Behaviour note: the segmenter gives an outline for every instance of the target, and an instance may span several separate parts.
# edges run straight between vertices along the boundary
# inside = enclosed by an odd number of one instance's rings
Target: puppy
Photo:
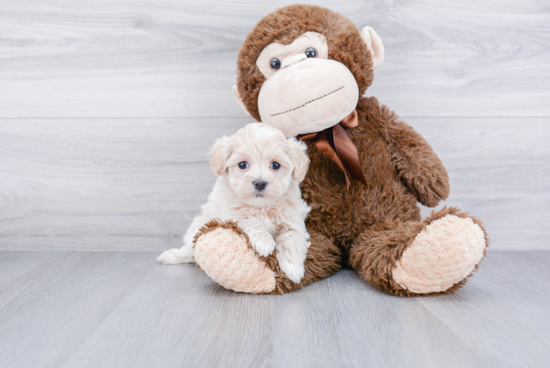
[[[304,275],[304,263],[310,243],[309,236],[304,222],[311,208],[302,200],[299,184],[304,178],[307,172],[309,161],[306,152],[307,148],[304,143],[293,138],[287,140],[282,132],[266,124],[252,123],[237,131],[232,137],[224,137],[216,141],[210,152],[210,165],[215,174],[219,176],[209,197],[206,204],[202,206],[202,213],[193,220],[184,237],[184,246],[180,249],[170,249],[163,253],[156,259],[165,264],[176,264],[194,262],[193,254],[194,250],[193,238],[199,229],[211,219],[234,220],[246,232],[255,251],[261,256],[268,256],[276,249],[276,254],[280,268],[290,280],[298,284]]]

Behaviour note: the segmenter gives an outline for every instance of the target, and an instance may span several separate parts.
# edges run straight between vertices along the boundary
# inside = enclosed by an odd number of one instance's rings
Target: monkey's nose
[[[282,64],[282,68],[286,68],[286,67],[296,63],[307,58],[307,57],[304,52],[299,54],[297,54],[290,56],[289,56],[283,59]]]
[[[265,189],[268,183],[262,180],[255,180],[253,183],[256,189],[256,190],[261,191]]]

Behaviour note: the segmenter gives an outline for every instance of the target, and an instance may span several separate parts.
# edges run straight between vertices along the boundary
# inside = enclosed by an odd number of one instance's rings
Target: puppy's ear
[[[293,174],[294,179],[299,182],[303,181],[308,171],[309,159],[307,155],[307,147],[305,143],[294,138],[288,138],[288,154],[295,166]]]
[[[230,137],[224,136],[216,141],[209,151],[210,159],[210,164],[211,168],[216,175],[220,176],[226,171],[227,167],[227,162],[234,148],[233,142]]]

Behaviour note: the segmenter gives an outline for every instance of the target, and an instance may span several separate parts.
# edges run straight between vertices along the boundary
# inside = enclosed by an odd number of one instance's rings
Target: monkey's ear
[[[384,48],[382,41],[373,28],[367,26],[362,29],[361,35],[363,39],[366,43],[371,53],[373,61],[373,69],[380,67],[384,61],[384,57],[385,53]]]
[[[233,87],[233,95],[235,100],[240,107],[244,110],[247,115],[251,117],[251,115],[246,108],[240,96],[238,91],[237,84],[234,84]]]

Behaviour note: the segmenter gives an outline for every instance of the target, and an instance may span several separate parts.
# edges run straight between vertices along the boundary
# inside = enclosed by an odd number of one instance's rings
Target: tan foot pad
[[[218,227],[203,232],[196,241],[194,255],[197,265],[210,277],[224,288],[238,292],[251,293],[268,293],[275,290],[275,273],[267,267],[265,263],[249,245],[245,237],[239,234],[230,227],[220,227],[224,225],[217,222]]]
[[[412,244],[404,252],[400,260],[392,272],[393,279],[403,288],[416,293],[422,294],[446,291],[454,285],[460,282],[470,274],[483,257],[486,245],[483,230],[469,218],[463,218],[453,215],[447,215],[434,221],[418,234]]]

